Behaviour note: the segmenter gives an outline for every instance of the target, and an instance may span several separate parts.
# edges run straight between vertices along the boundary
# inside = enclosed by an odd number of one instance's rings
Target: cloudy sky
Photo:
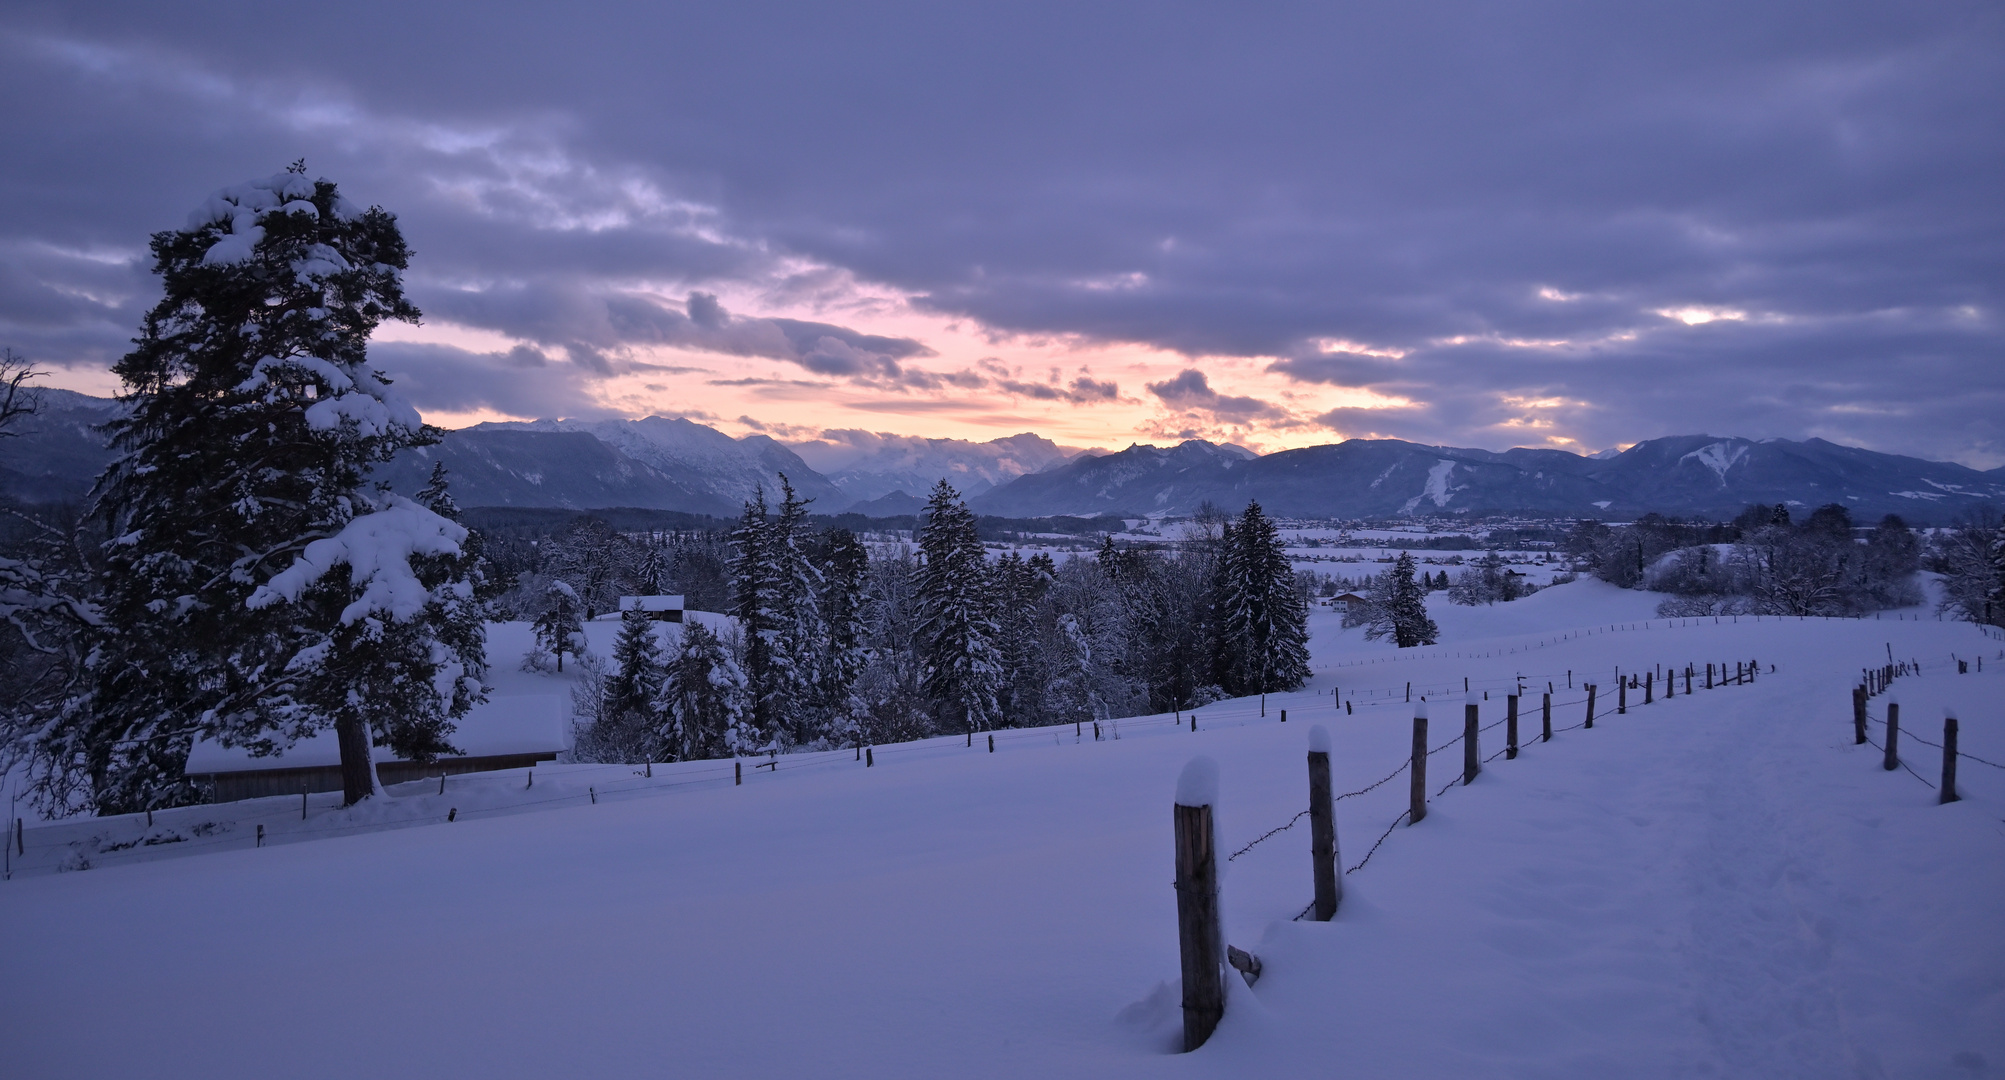
[[[571,3],[500,16],[484,4],[15,3],[0,14],[0,340],[51,372],[51,383],[102,394],[116,388],[107,371],[157,294],[144,244],[223,185],[275,172],[294,159],[399,216],[417,254],[408,281],[426,322],[381,335],[375,355],[431,420],[451,426],[508,417],[672,414],[797,439],[836,429],[985,439],[1031,429],[1071,446],[1224,438],[1264,450],[1372,436],[1481,447],[1548,446],[1587,451],[1683,432],[1828,440],[1994,468],[2005,453],[2005,6],[1978,2],[1478,3],[1334,0],[1308,4],[949,4]]]

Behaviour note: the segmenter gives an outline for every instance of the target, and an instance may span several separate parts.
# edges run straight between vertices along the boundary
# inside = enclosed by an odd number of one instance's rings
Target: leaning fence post
[[[1586,713],[1584,728],[1591,729],[1595,718],[1595,702],[1598,685],[1590,683],[1586,685],[1587,694]]]
[[[1312,844],[1312,874],[1314,886],[1314,912],[1317,921],[1327,921],[1334,916],[1342,896],[1341,879],[1337,872],[1338,846],[1333,804],[1330,765],[1330,740],[1326,729],[1320,724],[1312,726],[1309,735],[1308,767],[1310,786],[1309,812]]]
[[[1414,711],[1410,785],[1409,824],[1416,824],[1426,816],[1426,779],[1428,714],[1425,701],[1417,704]]]
[[[1887,712],[1883,768],[1889,772],[1899,767],[1897,749],[1899,714],[1899,706],[1897,700],[1889,699],[1886,705]]]
[[[1855,745],[1866,744],[1867,738],[1866,688],[1863,683],[1853,688],[1853,717],[1855,732]]]
[[[1958,754],[1958,721],[1953,709],[1945,709],[1943,740],[1943,758],[1939,804],[1945,804],[1960,800],[1956,790],[1956,761]]]
[[[1479,716],[1479,705],[1474,693],[1468,694],[1465,702],[1463,743],[1464,751],[1463,785],[1471,784],[1481,770],[1478,740]]]
[[[1185,1052],[1199,1048],[1214,1031],[1224,1011],[1224,980],[1222,935],[1219,921],[1218,886],[1213,828],[1213,807],[1217,798],[1219,767],[1210,757],[1200,756],[1190,760],[1179,777],[1173,813]]]
[[[1518,755],[1518,718],[1519,694],[1510,694],[1507,699],[1507,743],[1506,760],[1514,760]]]

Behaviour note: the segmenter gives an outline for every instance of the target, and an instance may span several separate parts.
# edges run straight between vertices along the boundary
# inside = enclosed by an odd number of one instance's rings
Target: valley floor
[[[0,1072],[11,1077],[465,1076],[912,1077],[1976,1077],[2005,1075],[2005,770],[1964,760],[1957,804],[1936,805],[1937,750],[1944,707],[1958,709],[1966,752],[2005,764],[2005,646],[1970,625],[1929,621],[1653,620],[1619,605],[1650,598],[1561,588],[1469,616],[1445,646],[1399,653],[1317,624],[1315,680],[1300,693],[1202,708],[1195,733],[1167,718],[1127,718],[1101,742],[1067,729],[1005,732],[993,753],[952,740],[885,748],[871,768],[834,753],[749,771],[742,786],[698,762],[623,782],[538,774],[553,803],[432,825],[12,880],[1,885]],[[1430,697],[1434,746],[1457,735],[1466,676],[1488,726],[1502,717],[1505,687],[1526,686],[1523,754],[1491,761],[1471,786],[1455,784],[1459,746],[1430,758],[1428,819],[1389,829],[1406,805],[1406,776],[1336,804],[1345,866],[1346,900],[1333,923],[1294,922],[1310,895],[1306,825],[1276,834],[1229,863],[1224,878],[1225,937],[1265,962],[1257,989],[1237,982],[1221,1029],[1195,1054],[1171,1054],[1180,1028],[1169,806],[1178,770],[1199,752],[1221,763],[1221,848],[1234,852],[1306,806],[1304,743],[1311,722],[1330,728],[1338,792],[1360,790],[1398,767],[1412,738],[1405,684]],[[1890,651],[1923,671],[1897,683],[1912,773],[1882,771],[1878,750],[1851,744],[1849,686]],[[1758,681],[1613,711],[1613,669],[1760,660]],[[1535,741],[1546,683],[1553,683],[1555,739]],[[1603,686],[1594,728],[1579,729],[1587,680]],[[1956,674],[1952,658],[1983,655],[1983,673]],[[1498,726],[1481,735],[1484,756],[1504,748]]]

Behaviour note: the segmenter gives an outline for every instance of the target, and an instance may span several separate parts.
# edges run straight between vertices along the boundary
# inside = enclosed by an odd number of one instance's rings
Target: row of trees
[[[1917,604],[1923,600],[1915,576],[1922,564],[1922,540],[1897,517],[1889,516],[1861,537],[1845,507],[1833,504],[1819,508],[1797,523],[1785,505],[1751,508],[1730,525],[1690,524],[1652,517],[1620,529],[1583,521],[1569,537],[1569,547],[1598,577],[1624,587],[1643,587],[1673,595],[1659,607],[1666,616],[1742,613],[1842,616]]]
[[[1297,687],[1307,678],[1307,581],[1292,570],[1271,520],[1253,503],[1234,520],[1208,509],[1179,544],[1142,548],[1105,544],[1097,555],[1056,563],[1049,555],[991,554],[977,536],[975,517],[944,481],[932,492],[913,545],[881,545],[873,552],[847,530],[810,528],[805,503],[783,482],[777,508],[755,498],[732,533],[733,625],[721,635],[690,621],[671,631],[629,615],[610,663],[591,662],[578,710],[587,718],[580,752],[607,760],[666,760],[768,749],[839,746],[1017,726],[1091,721]]]
[[[1929,567],[1944,576],[1943,608],[1961,618],[1990,625],[2005,626],[2005,523],[1995,511],[1982,510],[1966,516],[1957,529],[1939,539],[1928,559]]]

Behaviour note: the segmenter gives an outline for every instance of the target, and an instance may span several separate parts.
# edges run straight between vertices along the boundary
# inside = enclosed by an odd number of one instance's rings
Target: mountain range
[[[1167,449],[1141,445],[1027,476],[970,501],[977,510],[998,516],[1188,513],[1205,501],[1230,509],[1255,498],[1271,513],[1285,517],[1381,518],[1496,513],[1515,513],[1624,520],[1649,512],[1688,517],[1730,518],[1750,504],[1784,504],[1803,509],[1840,502],[1859,520],[1875,520],[1891,512],[1911,521],[1945,523],[1972,506],[2005,504],[2005,468],[1982,472],[1961,466],[1841,446],[1822,440],[1753,440],[1694,435],[1647,440],[1617,454],[1585,457],[1558,450],[1514,449],[1501,452],[1360,439],[1252,457],[1195,440]]]
[[[549,420],[483,424],[447,433],[441,443],[407,452],[376,473],[397,490],[414,491],[443,460],[459,505],[583,509],[637,507],[730,517],[759,489],[774,499],[782,473],[816,512],[890,517],[915,513],[936,481],[945,478],[981,513],[1012,517],[1188,514],[1206,502],[1233,509],[1253,498],[1281,517],[1358,519],[1503,513],[1626,520],[1650,511],[1685,517],[1729,518],[1750,504],[1784,504],[1803,509],[1840,502],[1865,522],[1893,512],[1915,523],[1947,523],[1968,508],[2005,505],[2005,468],[1986,471],[1838,445],[1827,441],[1676,436],[1640,442],[1622,452],[1588,457],[1542,449],[1481,450],[1362,439],[1266,454],[1195,440],[1167,448],[1138,444],[1116,453],[1070,451],[1030,432],[985,442],[843,432],[791,445],[761,434],[735,438],[688,419],[652,417],[636,420]],[[34,504],[81,498],[110,457],[97,427],[117,414],[118,402],[60,390],[43,390],[40,410],[0,444],[0,496]]]

